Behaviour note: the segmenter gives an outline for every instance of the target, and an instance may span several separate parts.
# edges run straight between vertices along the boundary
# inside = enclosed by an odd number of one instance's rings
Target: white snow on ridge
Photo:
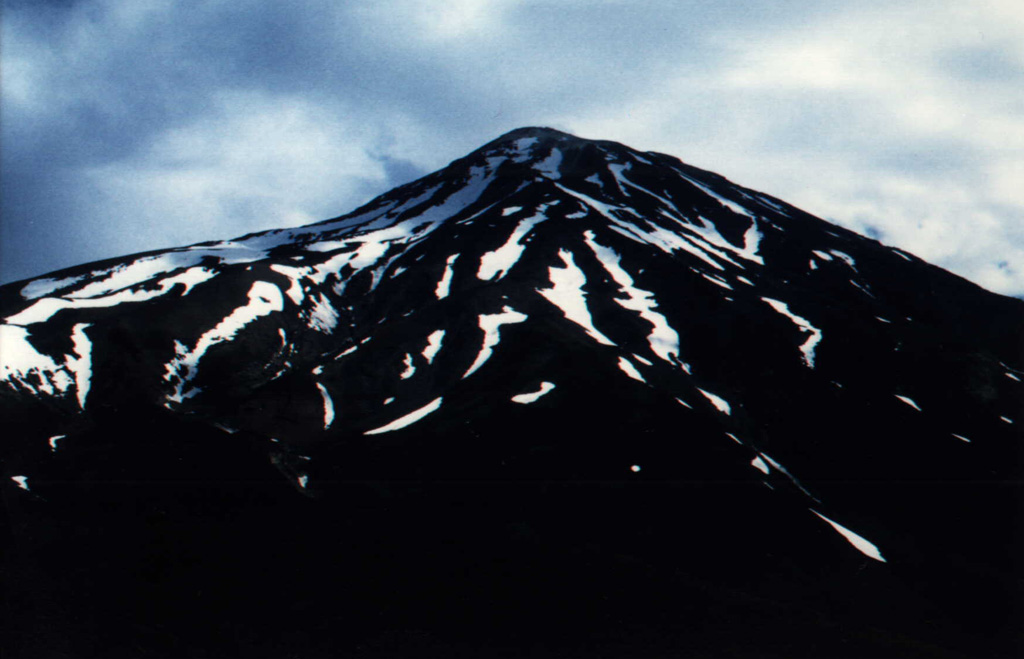
[[[458,253],[448,256],[443,275],[436,288],[436,296],[439,300],[443,299],[449,295],[451,281],[453,274],[453,265],[459,255]]]
[[[0,377],[14,386],[21,386],[36,395],[52,395],[65,393],[73,386],[74,380],[63,364],[59,364],[51,357],[36,350],[28,339],[28,330],[19,326],[2,324],[0,330]],[[32,382],[37,377],[39,382]]]
[[[521,404],[529,404],[534,402],[555,388],[554,384],[546,381],[541,383],[538,391],[519,394],[512,397],[511,401]]]
[[[426,416],[440,408],[444,397],[439,397],[424,406],[405,415],[383,426],[364,432],[365,435],[373,435],[398,430],[406,427],[420,420]]]
[[[528,316],[518,312],[505,305],[502,312],[497,314],[481,314],[478,321],[480,327],[484,332],[484,340],[481,348],[474,362],[462,377],[463,380],[468,377],[482,366],[490,357],[494,348],[500,341],[500,326],[504,324],[520,323],[526,320]]]
[[[333,422],[335,416],[335,412],[332,399],[327,389],[322,383],[316,381],[316,385],[323,399],[324,417],[324,430],[328,429]]]
[[[636,368],[627,358],[620,356],[618,362],[619,367],[626,375],[635,380],[645,383],[647,382]]]
[[[537,292],[563,312],[566,318],[583,328],[591,338],[604,345],[616,345],[611,340],[595,328],[586,303],[586,294],[583,290],[583,286],[586,282],[585,275],[575,264],[572,252],[561,248],[559,255],[565,266],[564,268],[549,267],[549,275],[552,287],[548,289],[537,289]]]
[[[219,343],[232,340],[241,329],[258,318],[284,309],[284,297],[279,287],[271,283],[263,281],[255,281],[248,294],[248,303],[234,310],[214,327],[203,334],[191,349],[176,341],[176,355],[166,366],[165,380],[174,384],[174,392],[167,397],[169,402],[180,403],[185,399],[195,394],[195,390],[186,393],[185,389],[197,372],[200,359],[210,347]]]
[[[767,475],[770,473],[769,467],[767,465],[762,459],[761,457],[755,457],[750,464]]]
[[[521,206],[510,206],[512,207],[507,207],[502,210],[502,217],[506,217],[515,213],[523,209]]]
[[[670,364],[674,364],[679,352],[679,336],[663,315],[655,311],[658,305],[652,293],[635,287],[632,277],[621,267],[621,257],[613,250],[595,242],[593,232],[587,230],[584,234],[586,243],[591,249],[609,274],[620,287],[620,292],[626,295],[626,298],[615,298],[616,303],[629,310],[634,311],[644,320],[651,324],[652,328],[648,341],[652,351],[659,357]]]
[[[832,261],[833,257],[829,254],[823,251],[813,250],[812,254],[825,261]]]
[[[859,535],[835,522],[814,510],[810,509],[814,514],[829,524],[857,549],[865,555],[875,560],[882,562],[887,562],[875,545]]]
[[[57,290],[69,287],[79,282],[89,275],[84,274],[79,276],[66,277],[61,279],[45,278],[33,280],[27,284],[21,289],[20,293],[23,298],[29,300],[37,298],[51,293]]]
[[[689,176],[680,172],[682,177],[709,196],[718,201],[719,203],[735,213],[749,217],[756,220],[756,216],[743,206],[736,202],[730,200],[713,191],[705,185],[695,180]]]
[[[903,402],[908,405],[919,411],[922,411],[918,404],[913,400],[908,397],[900,395],[896,395],[894,396]]]
[[[434,358],[442,346],[442,342],[446,331],[442,329],[432,332],[428,337],[428,342],[422,353],[428,364],[432,364]]]
[[[547,208],[546,204],[538,208],[538,213],[528,218],[521,220],[507,240],[502,246],[495,250],[484,254],[481,258],[477,275],[479,279],[484,280],[502,279],[513,265],[517,262],[525,248],[520,242],[531,230],[535,225],[547,219],[543,212]]]
[[[63,309],[112,307],[126,302],[142,302],[167,294],[178,282],[186,285],[184,293],[188,293],[192,287],[215,276],[214,272],[202,267],[196,267],[158,281],[159,288],[151,290],[121,290],[105,295],[98,295],[90,297],[78,297],[79,293],[74,293],[66,297],[43,297],[22,311],[5,319],[7,323],[15,325],[28,325],[44,322]]]
[[[805,319],[792,313],[789,309],[787,304],[783,302],[769,298],[764,297],[760,298],[779,313],[788,317],[799,328],[801,332],[807,332],[811,334],[801,346],[800,349],[803,354],[803,360],[808,367],[814,368],[815,362],[815,351],[817,344],[822,340],[822,332],[811,324]]]
[[[21,475],[13,476],[12,475],[11,480],[17,484],[19,488],[27,491],[31,491],[27,483],[28,477]]]
[[[703,389],[697,388],[697,389],[718,411],[727,415],[731,415],[731,407],[729,403],[722,398],[714,394]]]
[[[553,180],[557,180],[561,178],[560,173],[558,168],[563,158],[561,151],[556,146],[545,159],[534,166],[535,170],[544,174]]]

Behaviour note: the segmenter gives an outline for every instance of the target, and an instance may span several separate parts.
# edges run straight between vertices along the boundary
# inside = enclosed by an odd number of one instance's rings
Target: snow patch
[[[194,347],[190,348],[176,340],[176,355],[166,366],[165,380],[173,384],[174,390],[168,397],[169,402],[180,403],[198,392],[197,388],[186,391],[197,372],[200,360],[209,348],[220,343],[233,340],[239,331],[258,318],[277,311],[282,311],[284,307],[283,295],[279,287],[271,283],[263,281],[255,281],[248,294],[248,303],[236,309],[198,339]]]
[[[712,393],[700,388],[696,388],[718,411],[727,415],[731,415],[731,406],[726,400]]]
[[[434,358],[441,348],[443,339],[446,332],[442,328],[431,333],[428,337],[428,342],[422,353],[428,364],[432,364]]]
[[[971,440],[963,436],[958,434],[952,433],[952,436],[958,439],[971,444]]]
[[[84,330],[91,325],[86,323],[78,323],[73,327],[71,337],[73,345],[73,355],[69,355],[66,362],[68,368],[74,376],[76,389],[76,396],[80,408],[84,410],[87,396],[91,386],[91,343]]]
[[[58,435],[50,437],[48,441],[51,451],[56,451],[58,442],[66,437],[66,435]]]
[[[333,422],[335,415],[334,405],[331,397],[325,386],[321,382],[316,382],[316,385],[322,397],[323,402],[324,424],[324,430],[328,429]]]
[[[894,396],[903,402],[908,405],[921,412],[921,409],[915,401],[908,397],[900,395],[896,395]]]
[[[646,383],[646,381],[633,364],[626,358],[620,356],[618,362],[619,368],[631,378],[641,382]]]
[[[620,266],[620,257],[615,251],[596,242],[592,230],[584,233],[585,241],[620,288],[620,292],[627,297],[615,298],[615,302],[627,309],[635,312],[653,327],[647,339],[653,353],[665,361],[673,365],[678,358],[679,348],[679,336],[663,315],[655,311],[658,305],[652,293],[635,287],[632,277]]]
[[[365,435],[373,435],[398,430],[406,427],[420,420],[426,416],[440,408],[443,398],[440,396],[426,405],[411,412],[381,427],[364,432]]]
[[[547,219],[542,213],[546,205],[540,208],[538,214],[522,220],[518,224],[504,244],[496,250],[484,254],[481,258],[477,275],[480,280],[501,280],[518,260],[526,247],[520,242],[532,229],[535,225]]]
[[[414,375],[416,369],[415,368],[411,354],[406,353],[404,360],[405,369],[399,377],[404,380],[408,379]]]
[[[757,457],[752,460],[751,465],[761,471],[765,474],[769,474],[770,470],[768,466],[761,457]]]
[[[561,248],[559,255],[564,264],[564,268],[549,267],[549,277],[553,287],[546,289],[537,289],[538,293],[562,311],[566,318],[583,328],[589,336],[599,343],[605,345],[616,345],[611,340],[595,328],[586,303],[586,293],[582,290],[586,280],[584,273],[575,264],[572,252]]]
[[[478,325],[484,332],[484,340],[481,348],[474,362],[462,377],[464,379],[468,377],[483,365],[490,357],[494,348],[500,341],[499,328],[504,324],[520,323],[526,320],[528,316],[518,312],[505,305],[502,312],[497,314],[483,314],[479,316]]]
[[[534,402],[555,388],[554,384],[546,381],[541,383],[539,390],[535,392],[522,393],[512,397],[511,401],[522,404],[529,404]]]
[[[787,304],[783,302],[769,298],[764,297],[760,298],[779,313],[788,317],[799,328],[801,332],[809,333],[810,335],[800,348],[803,355],[803,361],[810,368],[814,368],[815,362],[815,352],[817,345],[822,340],[822,333],[805,319],[792,313],[789,309]]]
[[[523,209],[521,206],[514,206],[510,207],[502,209],[502,217],[506,217],[515,213]]]
[[[449,295],[450,285],[453,274],[453,265],[460,254],[454,254],[447,257],[445,268],[442,277],[437,286],[435,293],[438,300],[444,299]]]
[[[859,535],[828,518],[814,510],[810,509],[814,514],[829,524],[859,551],[872,559],[882,562],[887,562],[875,545]]]
[[[19,488],[26,491],[30,491],[30,489],[27,482],[28,476],[18,475],[16,476],[12,476],[11,479],[13,481],[17,484]]]

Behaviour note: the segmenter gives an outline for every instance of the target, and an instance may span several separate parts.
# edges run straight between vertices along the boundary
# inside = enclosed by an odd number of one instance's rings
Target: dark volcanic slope
[[[2,456],[12,552],[7,553],[12,652],[75,656],[890,656],[1013,656],[1020,649],[1024,387],[1024,302],[994,295],[933,266],[667,156],[536,128],[515,130],[438,172],[387,193],[351,214],[314,225],[92,264],[0,288],[0,404],[7,427]]]

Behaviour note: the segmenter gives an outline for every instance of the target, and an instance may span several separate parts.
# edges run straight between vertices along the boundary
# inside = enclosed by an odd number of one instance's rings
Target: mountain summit
[[[8,430],[2,451],[8,520],[9,640],[25,656],[567,656],[964,657],[1013,656],[1021,645],[1024,409],[1024,302],[992,294],[908,254],[839,228],[779,200],[666,156],[541,128],[520,128],[427,176],[326,222],[89,264],[0,288],[0,405]]]

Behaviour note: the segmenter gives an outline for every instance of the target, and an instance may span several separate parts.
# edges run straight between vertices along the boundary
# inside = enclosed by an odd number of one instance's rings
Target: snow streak
[[[428,404],[401,417],[381,427],[364,432],[365,435],[373,435],[398,430],[406,427],[420,420],[426,416],[440,408],[443,398],[439,397]]]
[[[572,252],[561,248],[559,255],[565,266],[564,268],[549,267],[549,275],[552,287],[548,289],[537,289],[537,292],[563,312],[566,318],[583,328],[591,338],[603,345],[616,345],[611,340],[595,328],[586,303],[586,293],[582,290],[586,280],[584,273],[575,264]]]
[[[443,275],[436,288],[436,297],[440,300],[445,298],[449,295],[450,285],[453,274],[453,265],[460,254],[453,254],[448,257]]]
[[[821,341],[822,335],[821,331],[813,326],[805,319],[792,313],[789,309],[787,304],[783,302],[769,298],[764,297],[760,298],[779,313],[785,315],[797,325],[801,332],[806,332],[811,334],[801,346],[800,349],[803,354],[803,359],[805,363],[809,368],[813,368],[815,364],[815,351],[817,344]]]
[[[319,382],[315,383],[323,399],[324,417],[324,430],[328,429],[334,420],[335,413],[332,399],[328,391],[324,385]]]
[[[679,352],[679,335],[668,323],[666,318],[654,310],[658,305],[651,292],[636,288],[632,278],[620,265],[620,256],[612,249],[598,244],[594,239],[593,232],[587,230],[584,234],[586,243],[592,250],[614,281],[619,285],[621,293],[626,294],[626,298],[616,298],[615,301],[624,308],[637,312],[640,317],[652,325],[652,330],[648,338],[648,343],[655,354],[666,362],[675,363]]]
[[[537,224],[548,218],[542,214],[547,205],[542,205],[537,214],[520,221],[507,240],[502,246],[495,250],[484,254],[481,258],[477,275],[479,279],[484,280],[502,279],[518,260],[526,247],[520,242],[531,230]]]
[[[422,353],[428,364],[432,364],[434,358],[441,348],[443,339],[446,332],[442,329],[432,332],[428,337],[428,343]]]
[[[512,397],[511,401],[522,404],[529,404],[534,402],[555,388],[554,384],[546,381],[541,383],[539,390],[534,392],[523,393]]]
[[[811,512],[829,524],[849,542],[862,553],[875,560],[882,562],[887,562],[875,545],[852,531],[842,526],[821,514],[811,508]]]
[[[467,378],[484,364],[490,357],[494,348],[500,341],[499,327],[504,324],[519,323],[524,321],[529,317],[506,306],[502,312],[497,314],[484,314],[479,316],[479,325],[485,334],[483,344],[474,362],[462,377]]]

